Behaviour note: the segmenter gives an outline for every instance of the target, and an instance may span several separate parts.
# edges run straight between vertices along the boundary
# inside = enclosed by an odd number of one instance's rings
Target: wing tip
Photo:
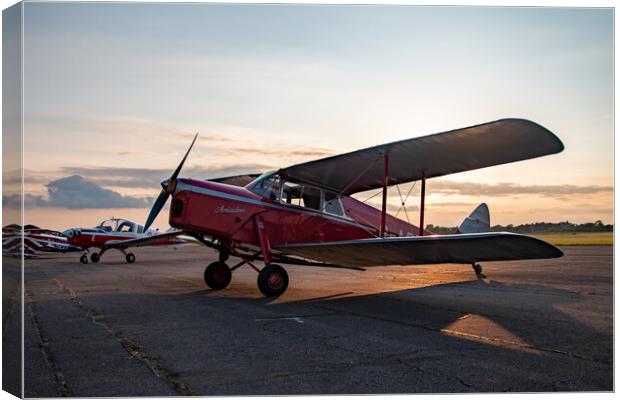
[[[550,130],[542,125],[538,123],[528,119],[524,118],[503,118],[494,122],[500,123],[505,122],[512,123],[516,123],[527,126],[531,128],[534,128],[544,134],[549,141],[550,148],[548,150],[547,154],[556,154],[562,152],[565,148],[564,144],[559,137]]]
[[[540,259],[547,258],[561,258],[565,254],[556,246],[541,239],[529,235],[515,234],[517,235],[526,238],[533,243],[535,243],[539,246],[537,250],[541,250]]]

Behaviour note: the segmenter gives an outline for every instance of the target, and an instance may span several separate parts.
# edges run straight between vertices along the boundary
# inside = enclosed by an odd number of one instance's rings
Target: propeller
[[[144,226],[144,232],[146,232],[153,222],[165,204],[169,196],[176,190],[177,178],[198,136],[197,132],[190,146],[180,163],[169,179],[166,180],[161,183],[162,189],[155,201]]]

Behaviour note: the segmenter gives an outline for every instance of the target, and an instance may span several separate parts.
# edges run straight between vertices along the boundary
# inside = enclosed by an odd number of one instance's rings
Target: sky
[[[24,10],[24,151],[26,222],[57,229],[75,226],[93,226],[112,215],[144,221],[161,181],[170,176],[197,131],[200,136],[180,176],[206,178],[265,171],[378,144],[440,132],[507,117],[526,118],[547,127],[563,141],[566,151],[556,155],[428,180],[425,222],[445,226],[456,226],[483,200],[490,206],[492,224],[517,224],[544,221],[613,222],[613,14],[611,9],[561,8],[377,6],[83,3],[26,3]],[[15,204],[18,173],[4,166],[4,206]],[[420,184],[416,184],[408,201],[408,215],[416,221]],[[400,203],[397,189],[390,189],[390,209],[395,214]],[[154,226],[167,228],[167,214],[162,211]],[[400,191],[408,192],[411,184],[404,184]]]

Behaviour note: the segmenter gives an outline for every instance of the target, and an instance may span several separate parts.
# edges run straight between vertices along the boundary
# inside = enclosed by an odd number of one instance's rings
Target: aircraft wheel
[[[230,283],[232,274],[230,269],[227,264],[217,261],[212,263],[207,266],[204,272],[204,280],[207,285],[208,286],[213,289],[216,290],[224,289]]]
[[[474,265],[473,263],[473,268],[477,276],[482,274],[482,266],[479,264],[475,263]]]
[[[486,278],[486,275],[482,273],[482,267],[480,264],[474,263],[472,266],[476,274],[477,279],[484,278],[482,279]]]
[[[258,274],[257,282],[259,289],[265,296],[272,297],[276,297],[282,295],[287,289],[289,280],[286,270],[277,264],[271,264],[264,267]]]
[[[93,263],[95,263],[99,262],[100,258],[100,254],[98,253],[93,253],[90,258]]]
[[[80,262],[83,264],[87,264],[88,262],[88,258],[85,254],[80,257]]]
[[[129,253],[127,254],[126,255],[126,262],[132,264],[130,263],[134,263],[136,259],[135,255],[133,253]]]

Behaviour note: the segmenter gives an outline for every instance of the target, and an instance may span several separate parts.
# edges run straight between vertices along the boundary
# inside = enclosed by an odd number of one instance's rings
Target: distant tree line
[[[609,232],[613,231],[613,224],[604,224],[602,221],[598,220],[594,222],[579,224],[572,223],[568,221],[556,223],[541,222],[528,224],[514,225],[510,224],[505,226],[501,225],[495,225],[491,227],[491,231],[502,231],[518,233],[557,233],[580,232]],[[457,227],[443,227],[430,224],[426,226],[426,230],[439,234],[451,234],[456,232]]]

